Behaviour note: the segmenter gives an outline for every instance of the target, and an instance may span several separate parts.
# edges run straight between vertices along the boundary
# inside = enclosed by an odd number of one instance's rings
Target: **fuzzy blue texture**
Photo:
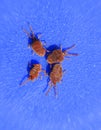
[[[101,130],[101,1],[97,0],[19,0],[2,0],[0,6],[0,130]],[[76,47],[70,52],[76,52],[80,54],[78,57],[71,57],[70,60],[64,60],[62,64],[63,69],[67,69],[63,76],[63,82],[57,84],[58,92],[58,98],[56,99],[54,95],[54,91],[52,88],[48,96],[45,96],[44,90],[47,85],[47,77],[42,72],[42,81],[39,77],[35,82],[30,82],[22,87],[18,86],[21,81],[26,79],[27,69],[28,62],[32,60],[36,60],[43,65],[43,68],[46,69],[47,63],[45,58],[37,56],[36,54],[32,55],[31,50],[27,48],[28,39],[24,32],[22,31],[22,27],[29,30],[28,26],[28,22],[32,25],[35,33],[41,32],[42,34],[41,40],[46,40],[46,48],[53,44],[59,45],[61,44],[63,48],[69,47],[75,43]]]

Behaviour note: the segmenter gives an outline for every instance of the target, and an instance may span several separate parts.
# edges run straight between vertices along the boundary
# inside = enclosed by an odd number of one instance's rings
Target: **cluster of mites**
[[[67,55],[68,56],[78,56],[78,54],[76,53],[69,53],[69,50],[70,50],[75,47],[75,44],[68,48],[69,49],[64,50],[62,50],[61,46],[59,49],[55,49],[51,51],[46,49],[43,45],[39,38],[41,36],[36,36],[33,31],[31,25],[30,28],[31,33],[27,32],[25,29],[23,30],[31,40],[32,41],[30,45],[29,43],[29,47],[32,48],[32,49],[37,55],[42,57],[46,56],[47,57],[46,59],[50,67],[50,72],[47,74],[45,70],[42,69],[42,65],[38,63],[37,64],[33,64],[29,72],[29,74],[28,79],[21,83],[21,86],[25,84],[29,81],[31,80],[33,81],[38,78],[39,75],[40,77],[40,72],[43,71],[44,71],[47,76],[49,76],[49,87],[46,93],[47,96],[49,92],[52,87],[54,88],[54,92],[56,97],[57,95],[56,84],[59,82],[61,82],[63,74],[63,70],[61,64],[61,63]]]

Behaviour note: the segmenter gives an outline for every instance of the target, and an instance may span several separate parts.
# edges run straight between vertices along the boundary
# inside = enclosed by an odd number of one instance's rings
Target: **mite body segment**
[[[47,92],[46,93],[47,96],[49,92],[52,87],[54,87],[55,96],[57,96],[56,88],[56,84],[59,82],[61,82],[62,78],[63,72],[61,64],[57,64],[53,65],[53,66],[50,73],[49,77],[50,79],[49,84],[50,86]]]
[[[31,26],[30,25],[31,36],[29,32],[27,32],[24,28],[23,30],[28,36],[30,38],[31,42],[29,45],[29,47],[31,47],[34,52],[38,55],[40,56],[44,56],[46,52],[46,50],[43,46],[40,40],[39,41],[40,34],[37,38],[35,35],[33,31]]]
[[[39,64],[33,64],[33,65],[29,73],[29,75],[28,79],[24,81],[24,82],[20,84],[21,86],[26,84],[28,81],[32,80],[33,81],[38,78],[38,75],[39,77],[41,70],[42,72],[42,66]]]
[[[68,51],[75,47],[75,44],[73,45],[64,51],[62,51],[62,48],[58,49],[52,51],[52,53],[48,55],[47,60],[48,63],[50,64],[59,63],[63,61],[66,55],[67,56],[78,56],[78,54],[76,53],[69,53]]]

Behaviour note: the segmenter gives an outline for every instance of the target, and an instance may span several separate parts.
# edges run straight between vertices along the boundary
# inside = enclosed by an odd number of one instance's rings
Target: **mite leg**
[[[71,58],[69,57],[65,57],[66,60],[69,60]]]
[[[52,87],[53,86],[50,86],[46,93],[46,97],[50,91]]]
[[[68,51],[75,47],[75,44],[72,45],[72,46],[68,48],[64,51],[63,52],[64,56],[69,56],[68,53]]]
[[[43,75],[39,74],[39,77],[42,81],[42,76]]]
[[[41,40],[44,45],[46,45],[47,44],[45,40]],[[37,35],[41,35],[43,34],[39,34]],[[38,36],[38,38],[39,38],[39,37]]]
[[[50,80],[48,83],[49,86],[52,86],[52,82]]]
[[[31,62],[28,62],[28,67],[31,68],[32,67]]]
[[[21,83],[20,86],[22,86],[26,84],[28,82],[29,82],[30,79],[28,77],[28,79]]]
[[[60,82],[61,84],[63,81],[63,79],[61,79]]]
[[[77,45],[73,44],[72,46],[67,49],[67,51],[71,50],[72,49]]]
[[[25,34],[26,32],[26,35],[30,38],[32,38],[30,34],[27,30],[23,29],[22,29]]]
[[[63,75],[66,71],[66,70],[65,68],[63,71]]]
[[[33,56],[35,54],[33,50],[31,52]]]
[[[42,34],[39,34],[37,36],[39,40],[42,36]]]
[[[49,53],[51,51],[47,50],[45,51]]]
[[[31,48],[31,46],[32,45],[28,44],[28,48]]]
[[[51,81],[48,83],[50,87],[49,88],[46,93],[46,97],[50,91],[52,87],[52,82]]]
[[[33,31],[33,29],[31,25],[29,25],[29,27],[33,37],[35,37],[35,35]]]
[[[52,64],[50,64],[50,69],[52,69]]]
[[[78,53],[68,53],[67,56],[78,56]]]
[[[48,75],[44,69],[42,69],[42,72],[44,72],[44,75],[47,76],[48,76]]]
[[[56,86],[54,86],[54,92],[56,99],[58,96],[58,94]]]
[[[62,45],[60,43],[60,49],[62,52]]]

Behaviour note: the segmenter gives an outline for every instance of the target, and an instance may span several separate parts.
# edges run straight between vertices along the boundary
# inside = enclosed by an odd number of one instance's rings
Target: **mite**
[[[47,92],[46,93],[47,96],[49,92],[52,87],[54,88],[55,95],[57,98],[58,93],[57,95],[56,84],[59,82],[61,82],[63,74],[63,72],[61,64],[57,64],[53,65],[53,66],[49,75],[50,81],[49,82],[49,86],[50,86]]]
[[[27,82],[32,80],[33,81],[38,78],[38,75],[39,77],[41,70],[42,72],[42,66],[39,64],[33,64],[33,65],[29,73],[29,76],[27,80],[26,80],[22,83],[19,85],[21,86],[25,85]]]
[[[68,51],[75,47],[75,44],[73,45],[64,51],[62,51],[62,48],[51,51],[53,52],[49,54],[47,58],[47,62],[50,64],[59,63],[63,61],[65,56],[78,56],[78,54],[76,53],[69,53]]]
[[[29,26],[31,32],[31,36],[29,32],[27,32],[24,28],[23,30],[27,35],[30,39],[32,41],[30,45],[29,43],[29,47],[32,48],[33,51],[38,55],[42,57],[46,54],[46,50],[43,46],[40,40],[39,39],[40,35],[37,36],[39,37],[36,37],[31,26]]]

